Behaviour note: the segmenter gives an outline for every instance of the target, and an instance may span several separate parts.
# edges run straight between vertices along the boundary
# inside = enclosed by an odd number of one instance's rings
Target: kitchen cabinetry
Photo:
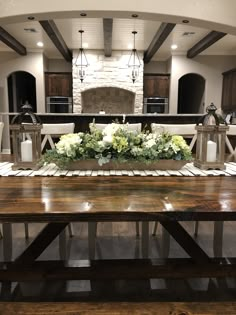
[[[223,81],[222,100],[222,110],[227,111],[236,111],[236,68],[234,69],[233,69],[224,73],[223,74]]]
[[[45,84],[46,96],[63,96],[68,97],[72,96],[72,73],[45,73]]]
[[[169,96],[169,85],[170,79],[169,75],[161,75],[145,74],[144,77],[144,97],[163,97],[168,98]]]

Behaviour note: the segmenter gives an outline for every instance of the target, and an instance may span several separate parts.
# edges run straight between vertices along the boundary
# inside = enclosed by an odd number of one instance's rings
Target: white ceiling
[[[103,20],[100,18],[80,18],[76,19],[58,19],[54,20],[69,49],[76,49],[80,47],[80,35],[77,30],[84,29],[83,42],[89,44],[87,49],[98,50],[102,50],[104,46],[103,35]],[[136,36],[136,47],[138,51],[143,51],[147,49],[151,41],[161,24],[159,21],[151,21],[136,19],[113,19],[112,50],[129,50],[128,45],[133,43],[133,38],[132,31],[136,30],[138,32]],[[27,51],[36,51],[40,49],[36,45],[39,40],[44,43],[43,51],[48,58],[63,58],[49,38],[38,21],[29,21],[24,23],[2,25],[2,27],[26,47]],[[185,55],[189,49],[212,30],[194,27],[187,24],[177,24],[169,36],[151,60],[167,60],[173,52],[171,52],[170,46],[177,43],[178,47],[173,54],[181,54]],[[236,55],[236,36],[231,35],[227,35],[201,53],[205,55]],[[0,41],[0,51],[11,51],[11,49]],[[35,32],[26,31],[25,29],[34,29]],[[188,33],[185,37],[183,33]]]

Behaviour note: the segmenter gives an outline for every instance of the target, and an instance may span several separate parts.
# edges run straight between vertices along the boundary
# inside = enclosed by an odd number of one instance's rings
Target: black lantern
[[[224,120],[220,115],[216,114],[217,109],[212,102],[207,108],[207,114],[202,117],[201,118],[195,127],[197,131],[197,137],[196,158],[194,162],[194,165],[199,168],[204,170],[211,169],[217,169],[221,170],[225,169],[224,163],[225,155],[225,148],[226,132],[229,128]]]
[[[133,48],[131,52],[131,54],[128,63],[128,67],[131,68],[131,73],[130,73],[133,83],[138,79],[139,73],[139,69],[141,65],[138,53],[136,48],[135,47],[135,36],[137,33],[137,31],[133,31],[132,34],[134,35],[134,39]]]
[[[79,31],[81,38],[81,46],[79,50],[79,53],[75,60],[75,65],[78,69],[78,75],[81,82],[83,82],[86,75],[86,68],[87,68],[89,64],[88,63],[87,58],[85,54],[84,48],[83,47],[82,36],[84,32],[84,30],[79,30]]]
[[[14,159],[14,163],[12,167],[13,170],[22,169],[30,169],[34,170],[38,169],[38,162],[41,156],[41,133],[42,125],[39,117],[32,112],[32,108],[30,104],[26,103],[26,104],[22,106],[22,112],[13,117],[12,122],[11,120],[10,130],[12,134],[12,142]]]

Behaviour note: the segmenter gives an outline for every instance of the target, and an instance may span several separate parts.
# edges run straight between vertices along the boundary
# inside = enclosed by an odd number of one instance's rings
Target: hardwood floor
[[[172,280],[152,279],[149,281],[125,281],[123,280],[106,282],[92,281],[69,281],[65,282],[59,281],[40,283],[22,283],[19,285],[14,284],[11,289],[12,291],[11,300],[20,301],[106,301],[206,301],[233,301],[236,297],[236,286],[235,279],[194,279]],[[126,223],[99,223],[96,244],[96,259],[135,258],[141,258],[141,244],[140,239],[135,237],[135,223],[130,222]],[[87,223],[73,223],[75,235],[71,238],[67,236],[67,244],[69,255],[68,259],[73,260],[77,259],[84,260],[88,259],[87,230]],[[24,236],[24,228],[23,224],[13,224],[13,230],[14,241],[13,248],[13,258],[17,256],[40,230],[43,224],[35,224],[31,223],[29,226],[30,237],[27,241]],[[236,256],[235,237],[235,233],[236,223],[226,222],[224,232],[224,242],[223,251],[225,256],[230,257]],[[212,243],[213,229],[213,225],[205,222],[200,222],[199,229],[198,241],[208,254],[213,257]],[[160,248],[161,228],[158,226],[158,232],[156,237],[150,236],[150,258],[156,258],[160,257]],[[55,240],[42,255],[40,259],[58,259],[59,252],[58,245],[58,240]],[[170,257],[188,257],[184,252],[172,238],[171,240],[170,253]],[[185,228],[191,232],[193,231],[193,223],[184,223]],[[2,290],[1,300],[7,300],[10,298],[4,295],[4,290],[10,290],[3,287]],[[2,261],[2,240],[0,240],[1,258]]]
[[[96,314],[101,315],[138,315],[142,314],[149,315],[223,315],[235,315],[236,303],[231,302],[223,303],[184,303],[158,302],[144,303],[140,302],[136,303],[130,303],[121,302],[117,303],[113,302],[107,303],[65,303],[21,303],[0,303],[0,311],[1,315],[42,315],[92,315]]]

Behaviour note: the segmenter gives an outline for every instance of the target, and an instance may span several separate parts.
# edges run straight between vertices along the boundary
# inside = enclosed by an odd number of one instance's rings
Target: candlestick
[[[24,162],[32,162],[32,141],[30,140],[26,140],[21,142],[21,160]]]
[[[206,161],[209,162],[216,162],[217,145],[216,143],[210,140],[208,141],[207,142],[207,152]]]

